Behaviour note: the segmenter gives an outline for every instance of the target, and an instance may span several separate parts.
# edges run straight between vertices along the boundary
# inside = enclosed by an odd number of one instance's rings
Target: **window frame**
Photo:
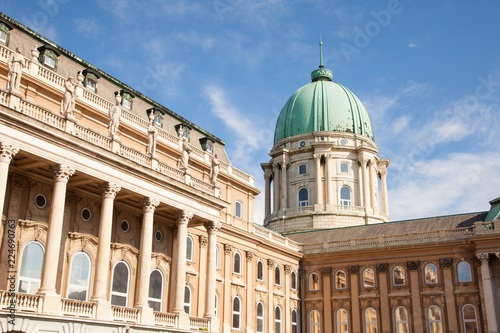
[[[350,187],[346,185],[342,185],[339,192],[339,200],[340,206],[352,206],[352,191]],[[344,189],[347,189],[349,194],[349,199],[346,199],[342,198],[343,194],[344,193],[342,193]]]
[[[3,29],[2,30],[3,23],[0,23],[0,45],[4,45],[4,46],[8,47],[9,39],[10,35],[10,31],[8,32]],[[1,34],[2,32],[5,36],[5,39],[3,39],[1,38]]]
[[[291,333],[298,333],[298,313],[296,309],[294,307],[291,312]]]
[[[313,327],[317,326],[318,328],[318,332],[321,333],[321,314],[319,310],[315,309],[314,309],[309,312],[309,332],[314,332]],[[313,313],[317,313],[318,315],[318,322],[313,322],[312,317]]]
[[[367,333],[369,332],[368,327],[368,325],[375,325],[375,332],[379,331],[378,330],[378,315],[376,309],[373,307],[369,307],[365,309],[363,317],[364,321],[364,328],[365,328],[364,332]],[[375,321],[368,321],[367,318],[367,313],[369,310],[373,310],[375,314]]]
[[[275,308],[275,314],[274,318],[275,328],[275,333],[282,333],[283,323],[282,314],[282,310],[280,305],[277,305]]]
[[[395,333],[402,333],[400,332],[399,331],[399,324],[404,324],[406,327],[406,332],[410,333],[410,319],[408,310],[405,306],[399,305],[401,306],[397,306],[394,310],[394,317],[395,329]],[[406,320],[398,320],[398,309],[404,309],[404,310],[406,314]]]
[[[297,274],[295,270],[292,270],[291,274],[290,275],[291,282],[290,285],[292,290],[297,290],[297,284],[298,286],[297,279]]]
[[[264,268],[265,267],[263,262],[260,258],[257,262],[257,280],[262,282],[265,281],[265,277]],[[261,273],[261,277],[259,277],[259,264],[260,264],[262,268]]]
[[[334,289],[337,290],[343,290],[347,289],[347,274],[343,269],[339,269],[335,272],[334,277]],[[339,273],[343,273],[344,275],[345,283],[344,281],[345,285],[343,288],[339,288],[337,282],[337,276]]]
[[[242,257],[239,251],[235,251],[233,255],[233,274],[235,274],[242,275]],[[237,255],[239,257],[239,261],[237,264],[236,259]],[[235,269],[238,268],[238,270]]]
[[[459,283],[468,283],[473,282],[472,273],[472,269],[471,265],[468,261],[464,260],[462,260],[458,262],[456,266],[457,275],[457,279]],[[463,265],[467,265],[468,273],[468,278],[467,280],[463,280],[461,277],[460,265],[461,266],[465,266]]]
[[[191,315],[192,305],[192,290],[190,286],[191,285],[186,284],[184,290],[184,299],[183,303],[184,307],[184,311],[189,315]],[[186,296],[189,296],[187,303],[186,301]],[[187,307],[187,312],[186,310]]]
[[[461,311],[462,322],[463,330],[464,333],[468,333],[467,329],[466,328],[466,324],[469,323],[474,322],[475,324],[476,329],[475,332],[479,332],[479,328],[478,321],[477,311],[476,307],[472,304],[471,303],[467,303],[462,306]],[[469,306],[473,308],[474,312],[475,319],[473,320],[469,319],[465,319],[464,312],[465,307],[466,307]]]
[[[216,269],[220,269],[220,249],[218,245],[216,243]]]
[[[233,330],[241,330],[241,320],[242,308],[242,304],[241,300],[239,296],[234,296],[233,298],[231,312],[232,310],[231,326]],[[235,310],[235,301],[239,302],[238,303],[238,310]],[[235,325],[235,318],[237,318],[237,325]]]
[[[26,294],[36,294],[41,284],[41,280],[43,269],[43,260],[45,256],[45,248],[44,244],[40,242],[35,240],[31,240],[24,245],[21,253],[21,257],[20,263],[18,269],[17,286],[16,290],[20,293],[21,282],[24,281],[28,283],[28,286]],[[21,274],[23,267],[24,252],[30,244],[35,244],[39,246],[42,250],[42,254],[40,272],[40,278],[38,279],[33,278],[29,277],[23,277]],[[38,282],[38,287],[35,292],[31,292],[32,287],[31,286],[33,282]]]
[[[308,173],[307,166],[307,164],[305,163],[301,164],[299,164],[298,167],[297,171],[298,175],[304,175]],[[301,172],[301,167],[305,168],[304,169],[303,172]]]
[[[81,301],[88,301],[89,297],[90,287],[92,272],[92,261],[90,256],[87,252],[83,251],[79,251],[74,253],[71,259],[70,264],[68,283],[67,290],[67,298],[74,300],[80,300],[82,299],[70,298],[70,292],[73,287],[73,290],[86,291],[85,298]],[[77,285],[72,284],[72,271],[74,267],[74,259],[79,255],[83,255],[87,260],[88,265],[87,284],[85,288]]]
[[[241,219],[243,219],[243,202],[239,200],[235,200],[235,217]],[[238,205],[239,207],[239,215],[238,212]]]
[[[429,332],[432,332],[431,328],[432,324],[436,324],[437,322],[441,328],[441,333],[444,332],[443,317],[441,308],[437,305],[435,304],[431,304],[427,309],[427,314],[428,328]],[[431,319],[430,312],[431,314],[431,308],[432,308],[435,307],[439,310],[438,314],[439,312],[440,319]]]
[[[349,174],[350,169],[349,164],[350,163],[344,162],[340,162],[339,165],[339,169],[340,173],[345,174]],[[347,169],[347,171],[343,171],[343,167],[344,165]]]
[[[123,305],[113,304],[112,301],[113,296],[124,297],[125,297],[125,303],[124,307],[128,307],[129,299],[131,274],[131,270],[129,264],[124,260],[118,260],[114,265],[113,267],[111,280],[110,297],[110,303],[113,305],[117,306],[121,306]],[[125,294],[121,292],[117,292],[113,290],[114,279],[115,277],[115,273],[116,267],[120,264],[124,264],[127,269],[127,290]]]
[[[263,302],[261,301],[259,301],[257,305],[256,312],[256,333],[264,333],[265,331],[265,307]],[[262,313],[259,317],[259,306],[262,306]],[[262,330],[260,332],[259,329],[259,321],[261,321],[262,326]]]
[[[337,332],[342,332],[339,326],[344,325],[348,328],[344,331],[347,332],[349,331],[349,314],[346,308],[340,308],[336,311],[335,316],[336,333]],[[339,319],[339,314],[341,311],[345,312],[347,322],[340,322]]]
[[[311,291],[319,291],[321,289],[319,275],[317,272],[313,271],[314,272],[309,273],[308,278],[308,290]],[[312,284],[310,283],[315,281],[311,280],[314,275],[317,276],[317,289],[312,289]]]
[[[376,282],[375,271],[374,269],[370,267],[367,267],[363,269],[362,274],[362,284],[363,288],[375,288],[376,286]],[[373,276],[373,285],[371,286],[367,285],[365,279],[365,272],[369,272],[367,271],[371,271]]]
[[[275,268],[275,279],[274,284],[277,286],[281,286],[282,275],[281,272],[281,267],[278,265],[276,265]]]
[[[427,285],[435,285],[439,284],[439,272],[436,264],[432,263],[428,263],[423,267],[424,279],[424,284]],[[433,266],[435,270],[436,276],[436,282],[429,282],[427,275],[427,267],[430,267]]]
[[[194,260],[194,241],[191,235],[187,235],[186,240],[186,261],[193,262]],[[191,255],[188,255],[189,254]]]
[[[297,199],[298,207],[304,207],[309,206],[309,192],[308,188],[303,186],[304,187],[300,187],[297,192]],[[301,196],[301,191],[304,190],[307,195],[307,199],[305,200],[300,200]]]
[[[392,272],[392,282],[393,286],[405,286],[406,284],[406,272],[403,266],[401,265],[397,265],[393,267]],[[403,283],[401,284],[397,284],[395,280],[396,276],[395,277],[395,272],[397,268],[401,268],[402,272],[403,279],[402,277]]]
[[[160,313],[163,309],[163,298],[164,278],[163,274],[161,270],[157,268],[155,268],[150,272],[149,279],[148,298],[148,305],[152,308],[153,308],[150,304],[150,302],[160,303],[160,309],[158,310],[153,310],[156,311],[160,311]],[[149,293],[151,286],[151,277],[154,272],[158,272],[160,275],[160,281],[161,285],[160,290],[160,298],[158,299],[150,296]]]

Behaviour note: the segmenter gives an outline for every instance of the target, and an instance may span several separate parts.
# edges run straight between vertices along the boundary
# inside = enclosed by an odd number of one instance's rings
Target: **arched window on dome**
[[[309,196],[308,189],[304,187],[298,190],[298,205],[299,207],[308,206],[309,204]]]
[[[351,206],[351,191],[349,187],[345,186],[343,186],[340,191],[340,205],[343,206]]]

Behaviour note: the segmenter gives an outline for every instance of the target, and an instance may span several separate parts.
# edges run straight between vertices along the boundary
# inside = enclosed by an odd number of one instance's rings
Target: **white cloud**
[[[417,47],[417,43],[413,42],[408,45],[410,48],[414,48]]]
[[[75,18],[74,20],[75,26],[75,30],[86,38],[93,39],[97,38],[101,31],[101,28],[96,18],[94,17],[90,17],[92,18]]]

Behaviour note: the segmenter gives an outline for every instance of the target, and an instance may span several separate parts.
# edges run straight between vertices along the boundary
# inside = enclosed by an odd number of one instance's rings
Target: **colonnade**
[[[492,283],[492,276],[490,266],[490,253],[487,252],[483,253],[477,253],[476,256],[481,264],[482,292],[484,299],[484,303],[486,315],[487,327],[487,332],[491,333],[498,332],[498,324],[496,314],[497,309],[495,309],[495,292],[496,292]],[[496,252],[494,255],[500,260],[500,252]]]
[[[43,266],[40,287],[37,293],[45,296],[43,312],[48,313],[59,313],[61,296],[57,294],[56,285],[60,254],[63,238],[64,210],[66,199],[66,187],[75,171],[72,167],[62,164],[54,164],[51,168],[54,183],[49,216]],[[113,210],[115,198],[121,189],[121,185],[111,182],[104,182],[98,186],[102,196],[101,212],[99,224],[96,264],[94,274],[93,290],[91,300],[96,302],[104,308],[111,306],[108,296],[109,265],[112,233]],[[137,269],[134,307],[153,312],[148,303],[148,296],[152,249],[154,213],[160,202],[157,198],[146,197],[141,200],[143,213]],[[187,230],[189,221],[193,218],[193,213],[186,210],[179,210],[176,215],[177,234],[176,239],[177,248],[172,262],[173,292],[174,299],[172,312],[184,315],[184,292],[186,281],[186,262]],[[210,222],[205,224],[208,236],[205,318],[215,318],[216,254],[217,231],[221,228],[220,222]],[[11,160],[17,154],[18,149],[12,145],[0,141],[0,216],[2,216],[6,194],[8,173]],[[97,315],[98,319],[108,319],[109,312],[98,310]],[[2,241],[5,233],[2,229]]]

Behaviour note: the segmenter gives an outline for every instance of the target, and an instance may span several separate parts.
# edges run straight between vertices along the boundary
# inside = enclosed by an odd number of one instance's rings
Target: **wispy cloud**
[[[99,23],[98,22],[97,18],[93,17],[89,17],[91,18],[75,18],[74,20],[75,26],[75,30],[86,38],[90,39],[94,39],[98,37],[101,32],[101,27]]]

